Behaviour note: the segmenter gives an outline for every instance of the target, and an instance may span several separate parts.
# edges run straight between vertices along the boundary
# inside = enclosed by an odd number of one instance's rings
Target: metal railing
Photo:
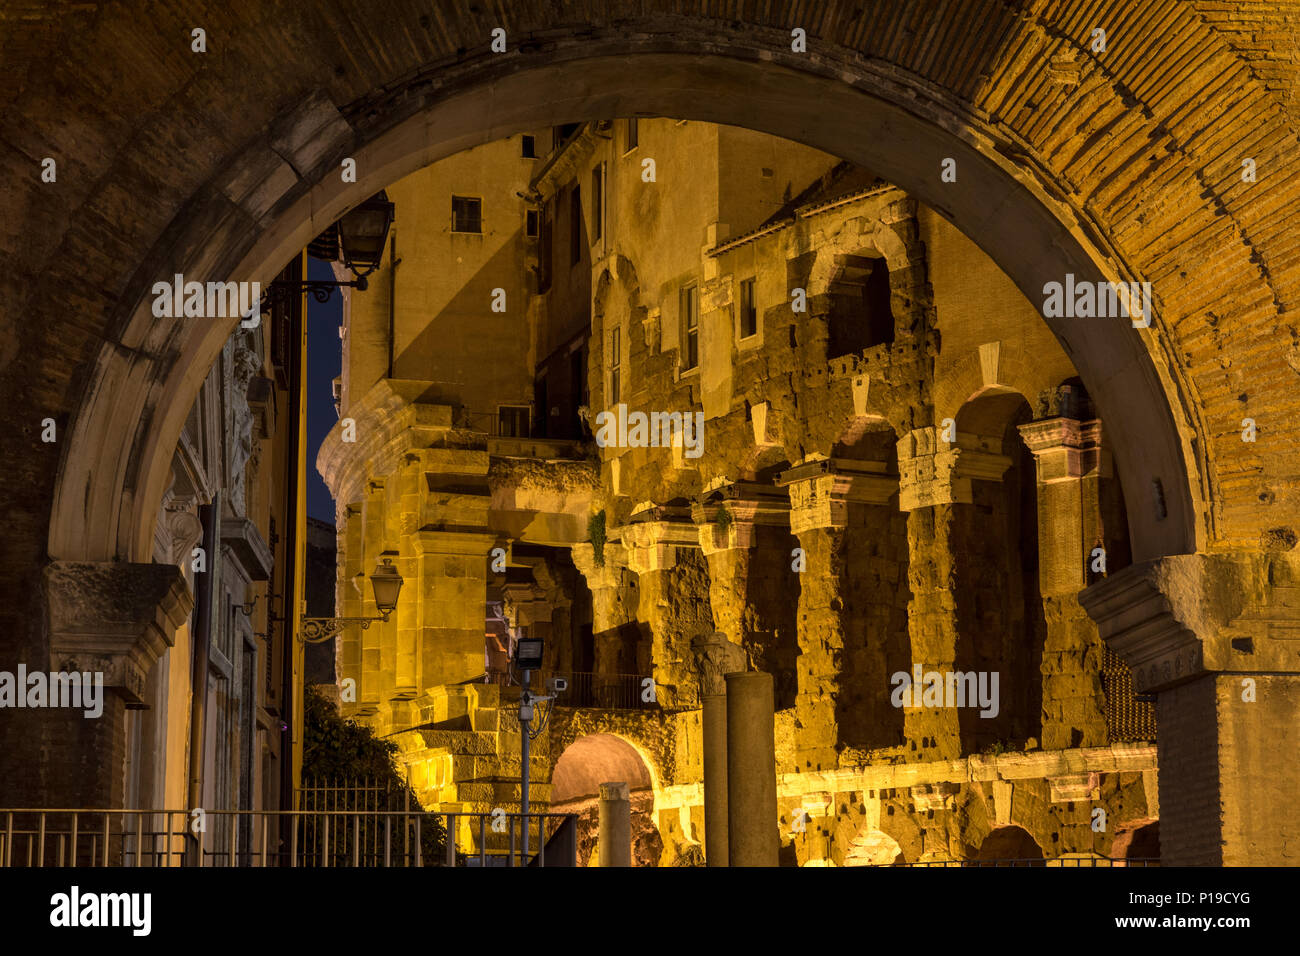
[[[899,866],[916,867],[1058,867],[1107,868],[1160,867],[1160,860],[1153,858],[1068,858],[1043,859],[1039,858],[976,859],[903,863],[895,864]]]
[[[586,672],[559,672],[545,671],[535,673],[531,680],[531,687],[535,693],[546,693],[547,680],[552,677],[560,677],[568,681],[566,690],[558,694],[555,703],[561,707],[584,707],[615,710],[652,710],[656,705],[652,694],[647,700],[646,682],[649,678],[645,675],[609,674]],[[490,671],[484,680],[517,692],[518,684],[516,679],[500,671]]]
[[[189,810],[23,809],[0,809],[0,867],[274,866],[288,867],[557,866],[577,866],[576,816],[572,814],[483,812],[445,813],[399,810],[210,810],[200,814]],[[528,831],[533,851],[526,859],[522,849],[525,826]],[[219,846],[210,839],[213,832],[227,834]],[[231,817],[226,826],[213,825]]]

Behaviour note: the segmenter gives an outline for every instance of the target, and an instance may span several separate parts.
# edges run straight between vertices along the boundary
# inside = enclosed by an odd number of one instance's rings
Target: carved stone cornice
[[[633,516],[631,521],[613,532],[611,536],[619,539],[627,551],[627,567],[638,574],[671,569],[675,566],[677,548],[700,548],[699,534],[693,521],[688,507],[657,506]]]
[[[44,570],[43,583],[49,613],[50,665],[54,671],[102,671],[105,685],[123,697],[129,706],[142,706],[145,682],[149,669],[175,641],[175,630],[188,620],[194,603],[184,576],[175,564],[111,562],[54,562]]]
[[[706,556],[725,550],[753,548],[757,542],[756,528],[761,526],[789,528],[790,502],[788,496],[772,485],[749,482],[730,482],[719,485],[705,493],[691,507],[692,518],[697,528],[700,546]],[[717,524],[718,514],[725,508],[731,519],[723,531]]]
[[[1012,462],[1009,457],[982,449],[956,445],[940,440],[935,427],[912,430],[898,442],[899,491],[899,508],[903,511],[954,503],[971,503],[973,499],[972,482],[976,480],[1000,481]]]
[[[1036,459],[1038,483],[1047,484],[1080,478],[1095,473],[1108,476],[1110,472],[1109,455],[1102,450],[1102,425],[1100,420],[1081,421],[1064,417],[1056,417],[1027,423],[1018,427],[1020,435]]]
[[[1135,689],[1146,692],[1164,690],[1212,672],[1234,673],[1275,672],[1300,673],[1300,558],[1289,555],[1230,554],[1194,554],[1172,556],[1127,567],[1080,592],[1079,601],[1098,626],[1101,638],[1132,667]]]
[[[347,414],[335,424],[322,442],[315,462],[335,501],[356,501],[364,495],[365,482],[386,476],[411,463],[404,458],[407,451],[422,455],[454,428],[451,405],[432,402],[429,397],[437,394],[437,383],[414,380],[382,379],[347,409]],[[354,441],[344,441],[344,424],[350,420],[355,428]],[[435,460],[422,463],[427,471],[443,463]],[[487,474],[487,456],[484,450],[480,472]],[[460,449],[447,448],[434,450],[453,453]]]
[[[849,504],[887,505],[899,491],[899,477],[888,473],[886,463],[845,459],[820,459],[802,463],[780,474],[776,480],[776,485],[788,488],[790,507],[790,531],[796,535],[814,529],[846,527]]]

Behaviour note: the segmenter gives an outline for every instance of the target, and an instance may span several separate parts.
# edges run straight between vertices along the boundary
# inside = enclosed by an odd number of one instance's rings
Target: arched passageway
[[[536,1],[510,5],[506,55],[489,51],[490,13],[431,14],[423,4],[397,5],[381,19],[341,0],[311,10],[254,5],[213,28],[210,53],[196,58],[175,23],[202,19],[209,11],[183,1],[164,23],[129,5],[80,10],[57,22],[6,23],[6,31],[27,31],[4,66],[9,107],[3,122],[6,224],[10,268],[0,288],[0,312],[25,316],[0,338],[2,453],[13,466],[3,559],[18,599],[0,611],[20,655],[39,662],[49,656],[49,561],[109,564],[143,579],[172,450],[199,387],[235,320],[156,321],[149,306],[152,283],[175,274],[265,282],[321,228],[389,182],[444,155],[537,125],[646,112],[743,125],[807,143],[871,168],[941,213],[984,248],[1035,303],[1048,281],[1151,281],[1152,326],[1136,330],[1127,321],[1047,319],[1105,418],[1125,492],[1134,562],[1208,549],[1252,549],[1276,556],[1294,547],[1299,494],[1285,427],[1261,426],[1257,442],[1240,441],[1242,410],[1269,423],[1293,423],[1300,408],[1290,327],[1279,319],[1300,295],[1287,231],[1300,158],[1276,145],[1295,140],[1282,90],[1261,80],[1273,53],[1242,49],[1188,5],[1171,11],[1153,0],[1125,7],[1123,56],[1090,51],[1090,20],[1070,5],[1029,13],[1012,6],[937,5],[924,25],[920,6],[829,2],[812,13],[779,5],[726,21],[708,17],[710,4],[600,4],[578,16]],[[1258,181],[1241,176],[1243,148],[1267,152]],[[34,173],[46,152],[60,161],[57,187]],[[793,27],[808,31],[808,53],[791,50]],[[357,182],[339,177],[342,159],[356,159]],[[60,428],[55,444],[39,439],[46,418]],[[135,49],[158,51],[153,64],[130,61]],[[951,160],[959,188],[940,174]]]
[[[663,849],[663,842],[654,821],[654,792],[652,775],[640,753],[628,742],[613,734],[599,733],[580,737],[564,749],[553,768],[551,782],[551,811],[578,813],[578,865],[589,865],[594,862],[598,832],[598,801],[601,784],[615,782],[626,783],[631,797],[633,866],[657,866]]]
[[[1005,826],[994,830],[986,837],[973,859],[979,861],[1035,861],[1044,859],[1042,849],[1030,834],[1019,826]]]

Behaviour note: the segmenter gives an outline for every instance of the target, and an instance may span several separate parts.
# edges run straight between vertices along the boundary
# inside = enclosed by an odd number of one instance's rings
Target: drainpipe
[[[296,707],[295,668],[298,652],[298,620],[303,610],[302,567],[304,522],[302,516],[305,481],[305,410],[304,406],[306,302],[303,295],[290,307],[288,343],[289,385],[288,407],[287,454],[284,567],[284,613],[282,651],[282,680],[280,710],[283,727],[280,757],[280,810],[295,810],[295,737],[302,740],[302,728],[295,725],[299,715]],[[300,252],[295,268],[290,270],[290,277],[296,279],[306,274],[305,258]],[[286,849],[290,844],[291,818],[282,817],[282,836]]]
[[[388,328],[388,361],[387,378],[392,379],[394,375],[395,343],[395,306],[396,270],[401,261],[396,255],[396,241],[395,232],[390,235],[390,250]]]
[[[207,690],[210,652],[213,630],[219,618],[216,613],[217,597],[219,593],[221,493],[215,492],[211,504],[200,507],[203,552],[207,563],[205,571],[196,575],[196,595],[197,621],[193,636],[192,671],[191,680],[192,696],[189,761],[189,808],[202,807]]]

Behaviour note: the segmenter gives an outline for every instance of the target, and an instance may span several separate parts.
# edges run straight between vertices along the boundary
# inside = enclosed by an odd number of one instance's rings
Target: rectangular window
[[[750,278],[740,282],[739,297],[739,310],[740,338],[744,339],[757,334],[757,313],[755,297],[755,278]]]
[[[617,327],[611,330],[610,341],[610,398],[607,405],[612,407],[618,404],[620,400],[621,390],[621,344],[620,337],[621,329]]]
[[[683,331],[681,357],[683,372],[698,368],[699,354],[698,299],[698,288],[693,284],[682,289],[681,309],[682,327]]]
[[[536,158],[535,139],[533,135],[524,134],[521,138],[521,154],[523,158]]]
[[[603,235],[604,197],[604,163],[596,165],[592,171],[592,243],[599,241]]]
[[[528,437],[530,422],[530,406],[517,406],[501,405],[498,411],[498,435],[502,437]]]
[[[581,261],[582,249],[582,240],[583,216],[580,190],[580,186],[574,185],[570,195],[570,243],[571,265],[576,265]]]
[[[452,232],[481,234],[481,199],[469,197],[452,196]]]
[[[626,138],[625,153],[637,148],[639,144],[639,137],[638,120],[634,118],[626,120]]]
[[[539,212],[535,210],[528,210],[526,213],[526,236],[529,238],[537,238],[539,233]]]

